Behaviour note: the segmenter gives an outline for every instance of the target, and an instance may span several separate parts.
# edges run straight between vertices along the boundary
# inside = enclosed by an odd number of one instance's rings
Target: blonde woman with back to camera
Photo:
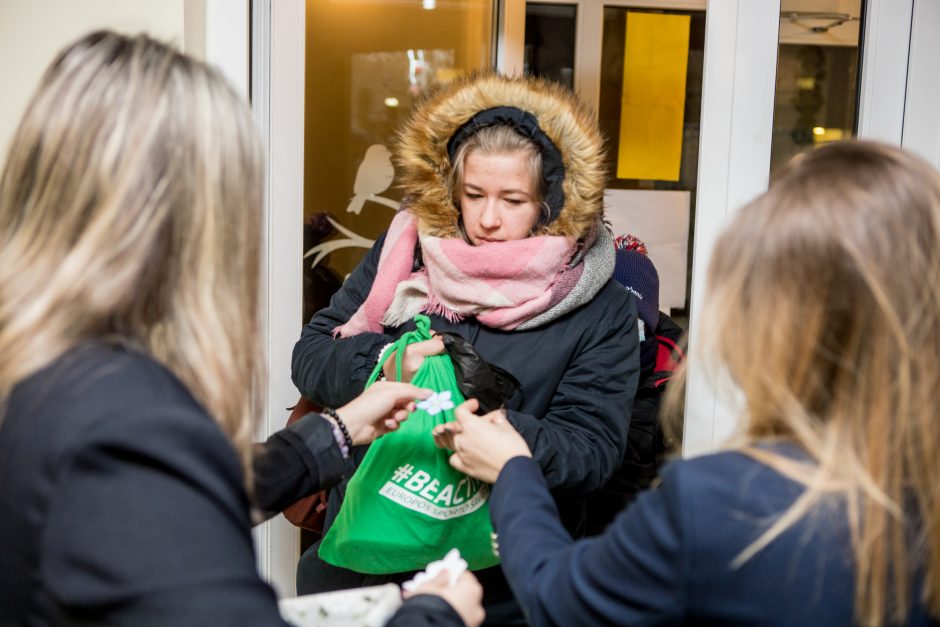
[[[725,451],[669,465],[658,488],[642,494],[600,537],[574,543],[557,520],[558,514],[524,440],[499,415],[476,417],[474,400],[458,410],[460,431],[437,432],[438,444],[456,451],[450,462],[457,468],[492,483],[491,511],[506,576],[532,625],[667,624],[763,625],[936,624],[940,614],[940,430],[937,391],[940,384],[940,175],[921,159],[892,147],[862,141],[823,146],[794,164],[763,195],[739,212],[717,243],[711,263],[698,345],[691,346],[717,379],[730,378],[743,398],[739,435]]]
[[[259,264],[263,178],[260,143],[248,108],[212,69],[148,38],[97,32],[84,37],[61,52],[44,75],[13,140],[0,181],[0,402],[0,624],[245,625],[282,625],[274,593],[258,576],[251,536],[246,476],[256,478],[257,495],[265,502],[301,497],[277,482],[277,462],[297,469],[308,491],[338,482],[348,450],[393,429],[427,392],[406,384],[384,384],[342,406],[328,419],[312,413],[259,448],[271,452],[265,471],[252,464],[251,436],[263,406],[264,360],[260,349]],[[418,591],[393,618],[392,625],[476,625],[482,620],[480,585],[468,574],[451,587],[437,580]]]

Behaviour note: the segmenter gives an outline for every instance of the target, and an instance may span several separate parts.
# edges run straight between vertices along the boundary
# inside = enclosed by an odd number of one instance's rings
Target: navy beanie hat
[[[613,278],[635,296],[638,315],[643,321],[649,334],[653,333],[658,325],[659,315],[659,278],[655,266],[647,255],[645,244],[630,235],[615,238],[616,257]]]

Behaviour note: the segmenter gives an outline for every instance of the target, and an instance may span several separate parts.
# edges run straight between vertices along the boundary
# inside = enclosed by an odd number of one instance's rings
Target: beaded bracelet
[[[388,343],[379,351],[377,360],[377,364],[382,364],[383,366],[386,359],[385,355],[389,349],[394,347],[396,343]],[[383,369],[377,379],[378,381],[385,380],[386,379]]]
[[[385,354],[391,347],[392,349],[395,345],[395,342],[386,343],[378,353],[377,358],[377,363],[384,363],[385,359]]]
[[[322,413],[332,418],[341,433],[343,439],[343,443],[339,443],[339,437],[337,440],[344,457],[348,457],[350,451],[353,446],[352,440],[346,426],[340,417],[334,409],[327,407],[322,409]]]
[[[349,449],[346,444],[343,436],[337,424],[331,421],[328,421],[330,426],[332,435],[336,444],[339,449],[343,459],[348,459],[350,454]]]

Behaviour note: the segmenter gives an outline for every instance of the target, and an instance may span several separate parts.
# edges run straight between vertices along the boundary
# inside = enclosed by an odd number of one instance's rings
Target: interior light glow
[[[800,90],[814,90],[816,83],[815,78],[811,77],[802,77],[797,80],[797,85]]]
[[[384,103],[387,107],[394,108],[399,106],[399,100],[394,97],[388,97],[384,99]]]
[[[817,126],[812,129],[813,134],[819,136],[823,135],[827,132],[825,128],[820,126]]]

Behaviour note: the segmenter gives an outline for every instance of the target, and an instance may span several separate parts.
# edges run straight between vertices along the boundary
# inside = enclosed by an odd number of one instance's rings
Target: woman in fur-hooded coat
[[[569,91],[542,80],[513,78],[487,73],[455,81],[421,104],[400,133],[395,155],[405,200],[386,234],[381,236],[330,303],[306,325],[293,353],[293,381],[304,395],[323,406],[337,406],[359,394],[385,346],[413,328],[412,318],[417,312],[430,314],[433,330],[455,332],[470,341],[485,360],[514,374],[522,388],[507,405],[507,418],[529,443],[572,534],[581,534],[584,495],[603,486],[623,459],[639,368],[636,311],[629,293],[610,280],[614,263],[612,239],[603,222],[603,142],[593,117]],[[454,157],[461,143],[483,127],[506,124],[534,142],[542,156],[544,214],[528,239],[475,246],[466,241],[451,182]],[[297,587],[302,593],[325,589],[321,580],[304,566],[310,555],[302,558]],[[328,525],[339,509],[341,489],[330,497]],[[489,620],[499,620],[490,605]]]

